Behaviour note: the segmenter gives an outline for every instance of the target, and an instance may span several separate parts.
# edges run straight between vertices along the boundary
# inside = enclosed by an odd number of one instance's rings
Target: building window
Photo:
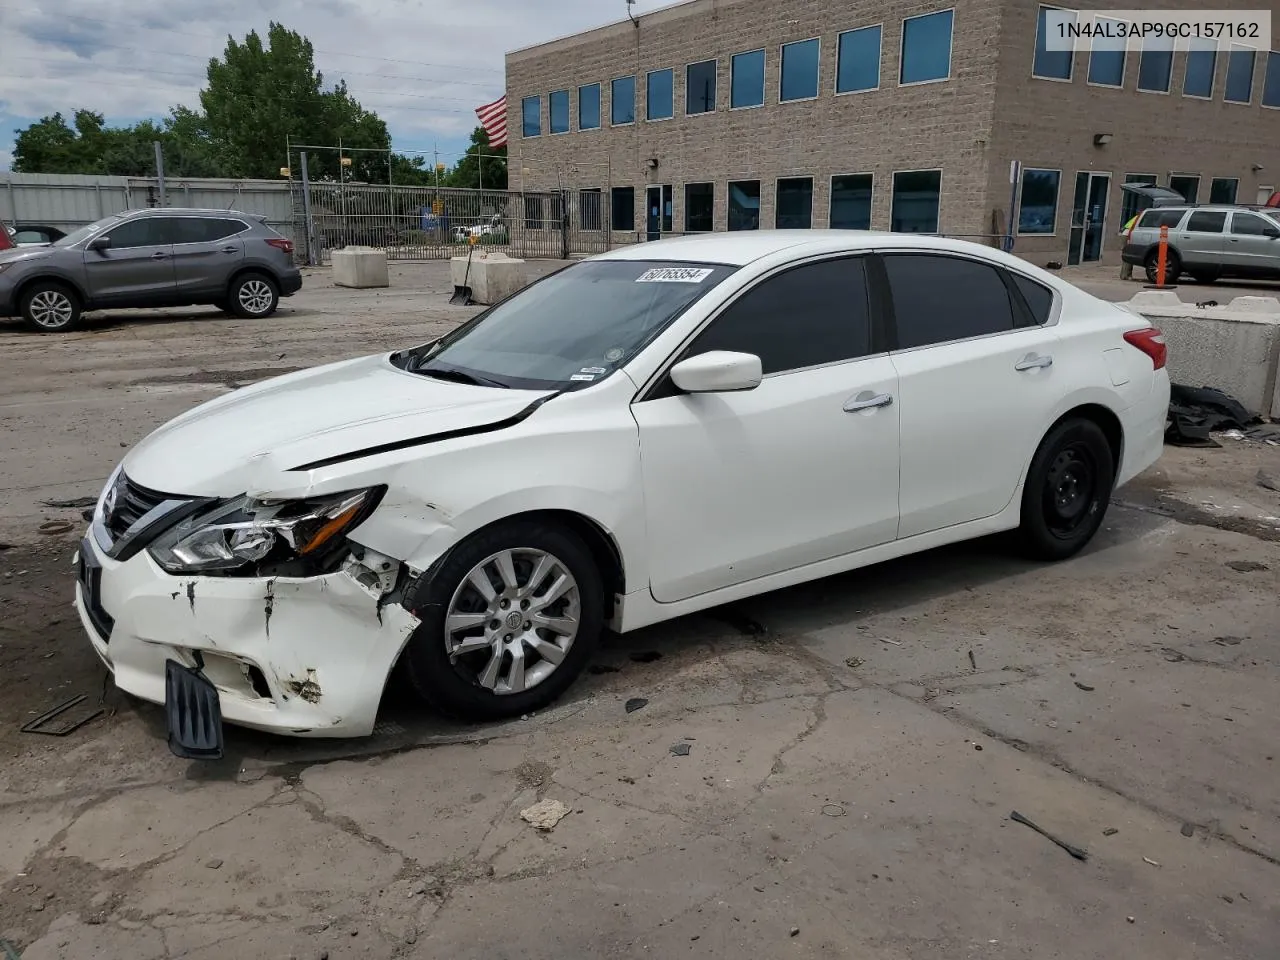
[[[945,11],[904,19],[901,52],[899,83],[903,85],[948,79],[950,74],[953,10]]]
[[[601,88],[599,83],[578,87],[578,124],[579,130],[585,130],[598,129],[601,125],[601,115],[600,111],[601,101]]]
[[[1199,46],[1193,40],[1192,45],[1187,53],[1183,95],[1186,96],[1212,99],[1216,67],[1216,47],[1203,41]]]
[[[1167,41],[1154,40],[1149,47],[1145,42],[1140,55],[1138,80],[1137,85],[1138,90],[1148,92],[1169,93],[1170,87],[1173,52]]]
[[[1038,6],[1037,24],[1033,62],[1033,76],[1037,78],[1070,81],[1073,75],[1074,54],[1073,50],[1047,50],[1047,16],[1051,9],[1057,12],[1057,8]],[[1060,11],[1065,15],[1067,22],[1074,23],[1077,19],[1076,14]]]
[[[878,89],[880,81],[880,70],[882,27],[878,25],[840,33],[838,39],[838,57],[836,81],[836,93],[845,93]]]
[[[550,133],[554,134],[567,133],[570,129],[570,96],[567,90],[551,92],[549,99],[549,125]]]
[[[1242,103],[1250,103],[1252,96],[1253,79],[1255,64],[1255,51],[1251,49],[1235,48],[1230,51],[1228,58],[1226,85],[1224,99],[1229,102]]]
[[[1087,82],[1095,85],[1123,88],[1126,60],[1125,46],[1126,42],[1124,38],[1102,36],[1093,39],[1088,68]],[[1113,30],[1120,25],[1118,21],[1099,19],[1099,26]]]
[[[939,228],[941,170],[898,171],[893,174],[893,185],[891,205],[891,231],[898,232],[937,233]]]
[[[1053,235],[1056,229],[1056,213],[1059,195],[1060,171],[1054,170],[1025,168],[1022,172],[1022,177],[1018,224],[1019,234],[1042,235]]]
[[[1266,69],[1263,92],[1261,101],[1263,106],[1280,108],[1280,52],[1270,51],[1268,55]]]
[[[810,229],[812,225],[813,179],[808,177],[778,179],[776,189],[775,226],[779,229]]]
[[[1209,202],[1213,204],[1236,204],[1238,187],[1239,182],[1238,178],[1212,178]]]
[[[735,231],[759,229],[760,184],[758,180],[744,181],[729,182],[728,187],[729,204],[728,215],[728,230]]]
[[[1135,216],[1147,208],[1151,202],[1130,192],[1121,190],[1120,218],[1121,230]],[[1136,174],[1131,173],[1124,176],[1124,183],[1130,184],[1157,185],[1157,175],[1140,173]]]
[[[685,231],[689,233],[712,232],[714,223],[714,185],[710,183],[693,183],[685,185]]]
[[[646,94],[646,119],[650,121],[668,119],[673,116],[673,93],[674,87],[673,70],[667,69],[647,73]]]
[[[734,55],[731,59],[731,108],[753,107],[763,105],[764,99],[765,53],[763,49]]]
[[[587,188],[579,191],[579,208],[581,229],[585,230],[598,231],[602,229],[602,192],[600,188]]]
[[[817,98],[820,51],[820,40],[815,38],[807,40],[783,44],[781,50],[781,70],[779,94],[780,103]]]
[[[829,224],[832,229],[869,229],[871,221],[871,208],[873,185],[873,174],[840,175],[833,176],[831,187]]]
[[[538,137],[541,132],[540,96],[534,96],[522,98],[522,136],[526,138]]]
[[[686,69],[686,114],[693,115],[714,112],[716,107],[717,85],[717,60],[711,60],[688,65]]]
[[[633,187],[612,187],[611,192],[611,229],[615,231],[632,232],[635,228],[635,191]]]
[[[1189,203],[1196,203],[1197,199],[1200,177],[1192,175],[1171,175],[1169,181],[1169,188],[1182,195],[1185,201]]]
[[[630,124],[635,121],[635,76],[630,76],[611,80],[611,124],[615,126]]]

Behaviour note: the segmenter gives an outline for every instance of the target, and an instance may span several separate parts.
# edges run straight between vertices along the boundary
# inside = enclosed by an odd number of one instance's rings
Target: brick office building
[[[1117,260],[1119,227],[1137,207],[1119,184],[1138,180],[1172,186],[1192,200],[1253,202],[1280,182],[1280,52],[1145,49],[1051,52],[1044,45],[1044,6],[1027,0],[694,0],[506,55],[510,188],[583,191],[582,229],[611,221],[617,243],[665,233],[781,226],[892,229],[992,238],[1010,216],[1012,161],[1022,166],[1013,218],[1016,253],[1041,261]],[[1228,8],[1230,0],[1137,2],[1128,5],[1191,9]]]

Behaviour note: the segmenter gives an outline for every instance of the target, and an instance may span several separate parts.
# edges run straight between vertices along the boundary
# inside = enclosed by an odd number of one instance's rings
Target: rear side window
[[[227,238],[248,229],[247,225],[241,221],[224,218],[184,218],[177,221],[178,229],[178,238],[174,243],[191,243],[214,242]]]
[[[1044,325],[1049,319],[1053,301],[1053,294],[1051,290],[1043,285],[1025,276],[1013,272],[1009,274],[1031,313],[1033,322],[1038,325]]]
[[[1231,233],[1238,235],[1265,235],[1276,228],[1262,217],[1255,214],[1235,212],[1232,219]]]
[[[871,352],[871,329],[864,258],[856,257],[805,264],[765,280],[736,299],[694,342],[684,355],[691,356],[713,350],[726,350],[759,355],[765,375],[856,358]]]
[[[1196,211],[1189,217],[1186,229],[1189,232],[1222,233],[1226,222],[1226,212]]]
[[[1139,228],[1153,228],[1157,229],[1162,226],[1176,227],[1186,212],[1184,209],[1165,209],[1155,208],[1144,213],[1142,218],[1138,224]]]
[[[1014,311],[1008,289],[998,271],[992,266],[971,260],[937,255],[891,254],[884,257],[897,327],[897,349],[903,349],[1009,331],[1014,328]]]

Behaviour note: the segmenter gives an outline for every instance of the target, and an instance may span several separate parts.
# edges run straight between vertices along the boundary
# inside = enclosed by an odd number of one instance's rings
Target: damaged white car
[[[1111,491],[1159,458],[1169,392],[1163,337],[1146,322],[1009,255],[955,240],[862,232],[783,231],[715,235],[632,246],[574,265],[538,282],[431,344],[286,375],[229,394],[180,416],[131,449],[104,489],[79,552],[76,604],[93,646],[123,690],[167,707],[171,747],[182,756],[218,756],[223,722],[305,737],[369,735],[388,676],[398,663],[425,702],[450,715],[481,719],[524,713],[554,701],[584,668],[605,626],[620,631],[954,541],[1016,527],[1032,555],[1061,560],[1082,548],[1100,527]]]

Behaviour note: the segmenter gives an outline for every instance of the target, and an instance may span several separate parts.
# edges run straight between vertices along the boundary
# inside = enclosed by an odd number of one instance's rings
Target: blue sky
[[[9,168],[16,132],[45,115],[88,107],[105,115],[109,125],[125,125],[147,117],[162,118],[176,103],[196,107],[208,58],[222,54],[228,33],[240,38],[252,28],[263,32],[272,19],[306,35],[315,46],[317,65],[328,83],[342,78],[361,103],[387,120],[395,148],[404,152],[440,150],[440,161],[453,163],[465,148],[476,121],[474,108],[503,94],[503,54],[508,50],[617,20],[627,15],[623,0],[228,0],[215,4],[185,0],[0,0],[0,170]],[[666,0],[638,0],[632,10],[641,12],[667,5]]]

